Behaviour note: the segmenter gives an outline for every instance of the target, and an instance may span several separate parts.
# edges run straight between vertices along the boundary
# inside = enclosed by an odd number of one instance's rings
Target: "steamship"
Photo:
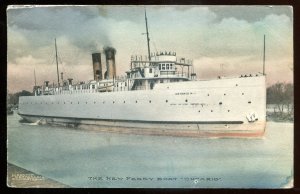
[[[18,114],[24,119],[30,122],[65,125],[82,128],[94,129],[114,132],[140,134],[204,137],[260,137],[264,134],[266,122],[266,90],[264,73],[231,77],[218,77],[214,79],[206,80],[197,79],[193,66],[193,61],[182,57],[177,57],[176,52],[160,52],[150,53],[149,36],[146,13],[145,14],[148,56],[131,56],[130,68],[123,77],[116,77],[116,64],[115,60],[116,50],[111,47],[104,47],[102,52],[92,53],[93,69],[94,80],[86,82],[73,83],[72,78],[65,80],[57,72],[58,82],[51,84],[47,80],[41,86],[34,86],[34,96],[23,96],[19,98],[19,105]],[[101,55],[105,55],[105,65],[102,65]]]

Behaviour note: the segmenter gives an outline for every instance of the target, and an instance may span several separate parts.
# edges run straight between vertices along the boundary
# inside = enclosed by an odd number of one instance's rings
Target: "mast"
[[[150,40],[149,35],[147,22],[146,9],[145,10],[145,18],[146,28],[147,40],[148,52],[148,56],[149,62],[151,58],[150,57],[150,47],[149,42]]]
[[[36,88],[36,79],[35,68],[34,70],[34,76],[35,86]]]
[[[56,57],[57,71],[58,87],[60,85],[59,78],[58,62],[57,51],[56,39],[55,37],[55,47]]]
[[[263,75],[265,75],[265,34],[264,36],[264,41],[263,54]]]

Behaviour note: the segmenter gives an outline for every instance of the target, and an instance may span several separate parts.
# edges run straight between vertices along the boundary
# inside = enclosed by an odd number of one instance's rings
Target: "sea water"
[[[7,158],[8,162],[33,172],[55,180],[73,187],[112,188],[215,188],[274,188],[291,187],[293,183],[293,123],[282,123],[268,122],[265,137],[260,139],[218,138],[220,139],[161,136],[136,135],[100,132],[92,130],[83,130],[71,128],[57,127],[20,122],[21,118],[16,114],[7,116]]]

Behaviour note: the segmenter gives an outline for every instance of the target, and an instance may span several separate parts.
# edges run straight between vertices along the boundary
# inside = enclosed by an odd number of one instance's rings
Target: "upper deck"
[[[144,57],[140,56],[132,56],[130,63],[130,70],[126,72],[126,76],[105,76],[104,79],[97,80],[93,80],[86,82],[72,83],[72,79],[62,80],[62,84],[50,84],[46,80],[42,86],[35,86],[34,91],[35,95],[53,95],[78,93],[93,92],[114,92],[119,91],[142,90],[150,90],[154,88],[157,83],[164,83],[188,81],[195,80],[196,78],[193,67],[192,60],[181,58],[177,58],[175,52],[162,52],[151,54],[151,59],[147,61],[147,56]]]

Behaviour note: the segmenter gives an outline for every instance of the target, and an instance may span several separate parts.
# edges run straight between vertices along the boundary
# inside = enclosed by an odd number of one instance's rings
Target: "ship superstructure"
[[[251,74],[228,78],[219,77],[209,80],[200,80],[196,78],[192,60],[177,56],[175,51],[150,52],[148,27],[146,26],[147,32],[148,56],[131,56],[130,67],[125,76],[117,76],[117,70],[115,58],[116,49],[109,47],[104,47],[102,52],[92,52],[93,70],[94,80],[86,82],[73,83],[73,79],[64,80],[61,74],[61,82],[58,75],[58,83],[51,84],[46,80],[42,86],[34,86],[34,96],[19,97],[19,113],[23,118],[33,122],[39,121],[48,123],[69,125],[89,128],[106,126],[110,131],[156,134],[193,136],[216,136],[225,137],[239,136],[256,137],[264,134],[266,118],[266,91],[264,74]],[[105,58],[105,63],[102,62],[103,54]],[[145,12],[146,24],[147,20]]]

